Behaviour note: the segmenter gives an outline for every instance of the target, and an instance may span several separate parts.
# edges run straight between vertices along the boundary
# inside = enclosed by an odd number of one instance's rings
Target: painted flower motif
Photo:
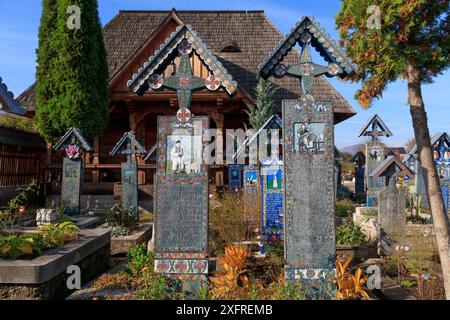
[[[162,87],[164,82],[163,81],[162,75],[156,74],[154,74],[149,77],[148,82],[151,89],[156,90]]]
[[[214,91],[218,89],[220,85],[220,82],[218,78],[214,75],[210,75],[205,81],[205,86],[206,86],[208,90]]]
[[[280,64],[276,66],[274,72],[275,70],[275,75],[278,77],[282,77],[286,74],[287,70],[287,67],[285,65],[281,64]]]
[[[75,145],[69,145],[65,150],[67,157],[72,160],[78,159],[81,155],[79,147]]]

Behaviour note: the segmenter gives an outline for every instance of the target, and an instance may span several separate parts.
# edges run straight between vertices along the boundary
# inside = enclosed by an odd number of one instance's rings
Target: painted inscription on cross
[[[304,31],[301,36],[300,39],[302,50],[299,64],[288,66],[280,63],[272,70],[272,75],[278,78],[288,76],[300,79],[304,96],[313,94],[313,88],[314,78],[322,75],[335,76],[343,73],[343,69],[335,63],[331,63],[327,66],[323,66],[318,64],[313,63],[309,47],[312,37],[308,31]]]
[[[207,89],[211,91],[215,91],[219,89],[221,83],[218,77],[211,75],[206,79],[193,75],[190,59],[191,54],[193,50],[192,44],[185,38],[178,46],[178,52],[180,56],[180,62],[176,74],[164,79],[162,75],[154,74],[148,80],[150,88],[153,90],[159,90],[164,88],[177,91],[179,107],[177,114],[177,118],[179,122],[184,123],[189,122],[192,116],[190,109],[191,107],[192,93],[200,90]]]

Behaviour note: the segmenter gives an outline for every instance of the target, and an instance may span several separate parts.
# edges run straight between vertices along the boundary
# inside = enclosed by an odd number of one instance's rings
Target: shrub
[[[29,258],[41,255],[43,250],[50,249],[64,244],[70,241],[75,240],[78,236],[79,230],[77,226],[71,222],[65,222],[56,224],[40,227],[42,228],[37,229],[38,233],[30,235],[24,234],[17,234],[2,236],[0,236],[0,259],[10,259],[14,260],[23,257]]]
[[[337,279],[337,293],[336,297],[340,300],[368,300],[369,296],[365,288],[363,288],[368,278],[368,275],[363,276],[363,271],[360,267],[356,270],[354,276],[350,271],[348,267],[353,259],[351,257],[346,259],[341,256],[336,259]]]
[[[224,257],[218,259],[218,263],[222,266],[224,270],[216,273],[218,274],[210,279],[213,285],[211,292],[213,298],[218,299],[231,298],[235,296],[237,292],[248,289],[249,287],[249,280],[246,274],[248,270],[245,269],[247,259],[250,255],[250,251],[240,246],[229,246],[225,248],[225,253]]]
[[[341,245],[361,245],[366,241],[366,237],[362,231],[359,225],[352,223],[347,224],[340,225],[336,230],[336,244]]]
[[[45,247],[45,243],[42,235],[10,235],[8,236],[0,236],[0,259],[10,259],[14,260],[26,256],[31,257],[40,255]]]
[[[126,268],[128,274],[135,276],[146,271],[152,272],[154,269],[155,252],[147,252],[147,244],[139,244],[130,248],[127,255],[128,262]]]
[[[355,210],[355,206],[351,200],[347,199],[342,199],[344,200],[340,200],[336,201],[336,216],[339,217],[348,217],[353,214],[353,213]]]
[[[223,253],[226,246],[234,242],[238,242],[245,239],[245,228],[243,212],[244,212],[244,207],[243,200],[241,195],[225,191],[223,195],[220,199],[212,198],[210,202],[210,215],[209,220],[210,240],[210,250],[213,255],[219,255]]]
[[[38,231],[43,235],[46,246],[48,248],[56,247],[64,244],[70,241],[76,240],[80,231],[78,227],[74,223],[69,221],[49,225],[38,228]]]
[[[113,237],[127,236],[131,234],[133,230],[137,229],[138,221],[134,214],[136,209],[132,207],[128,208],[124,208],[121,204],[115,204],[108,212],[105,216],[105,220],[112,229],[111,232]]]

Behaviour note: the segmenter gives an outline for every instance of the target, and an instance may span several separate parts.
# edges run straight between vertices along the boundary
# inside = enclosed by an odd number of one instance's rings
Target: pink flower
[[[80,157],[80,152],[79,148],[75,145],[69,145],[65,150],[66,154],[69,159],[76,159]]]

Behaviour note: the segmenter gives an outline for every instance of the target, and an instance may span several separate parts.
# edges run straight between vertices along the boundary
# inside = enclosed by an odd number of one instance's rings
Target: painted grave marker
[[[228,167],[228,186],[229,190],[235,192],[233,191],[240,190],[242,187],[242,166],[238,164],[229,164]]]
[[[203,158],[203,152],[209,141],[205,141],[205,133],[209,126],[209,117],[193,116],[191,105],[193,92],[206,89],[210,91],[216,91],[222,87],[231,95],[237,92],[237,84],[189,24],[177,27],[148,60],[128,82],[128,88],[141,95],[148,90],[171,90],[177,92],[179,109],[175,116],[158,116],[157,161],[155,195],[156,206],[155,231],[155,271],[182,280],[186,291],[198,292],[199,287],[206,279],[208,272],[208,225],[209,179],[208,166]],[[194,53],[198,55],[210,72],[206,80],[193,74],[190,60]],[[175,75],[164,77],[164,71],[174,60],[179,55],[179,64]]]
[[[276,159],[274,159],[263,164],[261,168],[261,233],[262,237],[261,241],[263,245],[261,248],[261,253],[264,253],[265,249],[265,245],[272,243],[276,243],[283,239],[283,169],[283,161]]]
[[[385,146],[380,142],[380,136],[391,137],[393,134],[378,115],[374,115],[364,127],[360,131],[359,136],[367,136],[372,137],[370,141],[366,143],[366,164],[365,168],[367,193],[366,202],[368,207],[378,205],[378,194],[386,185],[386,181],[385,177],[373,178],[371,175],[373,170],[377,168],[379,164],[385,160]]]
[[[88,152],[92,151],[92,147],[77,128],[70,128],[67,132],[56,144],[54,148],[56,150],[64,150],[63,168],[62,175],[62,182],[61,201],[66,207],[65,212],[69,214],[80,214],[80,201],[81,197],[84,167],[83,162],[83,152]]]
[[[126,132],[114,147],[110,154],[112,156],[126,155],[127,161],[121,164],[121,181],[122,191],[121,196],[123,208],[131,208],[131,211],[136,218],[139,214],[138,195],[138,167],[136,157],[137,154],[145,154],[146,152],[140,143],[136,139],[132,132]]]
[[[334,266],[335,256],[335,180],[334,143],[334,129],[333,108],[331,102],[317,102],[313,95],[313,85],[316,77],[324,75],[331,77],[339,75],[341,79],[354,72],[355,67],[312,17],[303,17],[260,67],[260,75],[266,79],[272,76],[279,78],[288,76],[300,79],[303,93],[301,100],[283,100],[283,130],[284,190],[285,256],[285,275],[288,280],[302,282],[308,290],[307,297],[315,299],[319,297],[331,299],[335,297],[335,287],[333,282],[337,273]],[[283,57],[298,43],[302,46],[300,64],[288,66],[282,64]],[[324,66],[313,63],[309,48],[310,42],[322,55],[330,65]]]
[[[379,192],[379,199],[378,208],[379,212],[378,216],[379,234],[379,250],[380,255],[393,254],[395,251],[395,247],[399,240],[399,237],[404,234],[404,229],[406,222],[405,208],[406,204],[406,198],[403,192],[399,191],[396,185],[396,178],[394,175],[389,181],[389,186],[384,188],[383,190]]]

